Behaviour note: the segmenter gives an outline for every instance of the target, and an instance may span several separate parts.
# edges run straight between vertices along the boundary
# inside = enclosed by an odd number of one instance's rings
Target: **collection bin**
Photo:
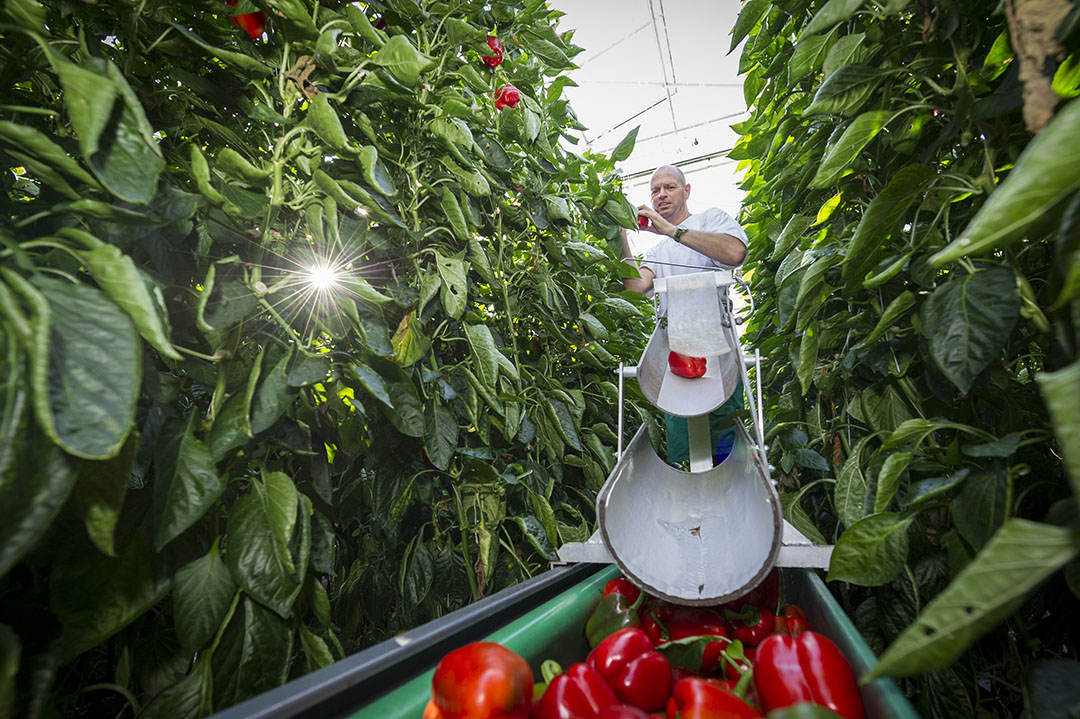
[[[430,684],[435,665],[449,650],[469,642],[487,639],[511,648],[530,662],[537,677],[541,661],[552,658],[565,667],[584,658],[589,650],[584,634],[584,625],[599,600],[604,583],[620,575],[616,567],[608,565],[576,565],[572,567],[558,567],[538,577],[322,669],[215,715],[219,719],[291,719],[295,717],[330,719],[419,719],[430,696]],[[873,653],[813,569],[781,569],[785,600],[802,606],[814,630],[832,639],[848,658],[858,677],[876,661]],[[860,687],[869,717],[876,719],[918,719],[918,715],[893,681],[884,679]]]

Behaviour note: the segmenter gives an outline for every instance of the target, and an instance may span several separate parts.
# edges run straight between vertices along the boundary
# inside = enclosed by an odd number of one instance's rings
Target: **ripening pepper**
[[[504,54],[504,49],[501,43],[497,37],[493,35],[487,35],[487,43],[493,52],[493,56],[482,56],[483,62],[489,67],[493,69],[500,65],[503,60]]]
[[[672,373],[685,378],[697,378],[702,376],[706,373],[707,363],[706,358],[687,356],[674,351],[670,351],[668,361],[669,367]]]
[[[615,695],[603,678],[596,670],[584,663],[579,663],[570,666],[565,672],[554,677],[549,683],[533,714],[533,719],[596,719],[600,711],[609,706],[619,703]]]
[[[704,607],[676,607],[667,622],[668,634],[671,641],[700,636],[718,636],[730,639],[732,633],[727,623],[717,611]],[[710,641],[704,649],[700,674],[705,675],[715,672],[721,665],[724,651],[730,642],[725,639]]]
[[[500,111],[507,106],[511,109],[516,108],[519,103],[521,98],[520,93],[516,87],[510,84],[499,87],[496,91],[494,97],[496,110]]]
[[[644,592],[632,603],[621,593],[613,592],[602,597],[597,607],[586,623],[585,632],[591,648],[595,648],[607,637],[620,629],[627,627],[637,627],[641,624],[638,609],[644,596]]]
[[[240,27],[245,30],[252,40],[259,38],[263,33],[265,28],[267,17],[265,12],[259,11],[255,13],[247,13],[230,16],[231,25]],[[237,7],[237,0],[225,0],[227,5],[231,7]]]
[[[731,625],[734,638],[751,647],[755,647],[768,636],[774,632],[775,624],[775,617],[770,609],[759,609],[747,603],[739,613],[726,608],[725,617]]]
[[[589,654],[586,663],[597,671],[609,685],[620,702],[648,711],[658,711],[664,708],[671,691],[672,669],[668,659],[653,649],[652,641],[641,628],[628,627],[619,630],[606,638]]]
[[[676,683],[667,706],[667,719],[759,719],[762,715],[753,706],[726,689],[716,680],[697,677],[682,679]]]
[[[865,719],[865,712],[854,673],[846,659],[833,642],[810,630],[793,637],[774,633],[759,645],[754,666],[754,685],[763,709],[768,711],[802,702],[811,702],[823,706],[847,719]]]
[[[534,684],[531,670],[527,662],[513,651],[493,642],[474,642],[454,650],[443,657],[435,671],[432,681],[432,696],[423,713],[423,719],[527,719],[531,707]]]
[[[605,586],[602,593],[605,596],[612,593],[617,593],[622,594],[627,597],[628,601],[632,603],[637,600],[642,591],[626,578],[620,577],[609,581]]]
[[[774,633],[790,636],[796,636],[811,629],[802,609],[795,605],[787,605],[781,614],[777,615],[775,620]]]

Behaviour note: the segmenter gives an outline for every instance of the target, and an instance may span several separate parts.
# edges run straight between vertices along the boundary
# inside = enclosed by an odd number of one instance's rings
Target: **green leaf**
[[[976,549],[982,548],[1003,523],[1006,516],[1009,488],[1007,478],[1002,471],[988,471],[976,474],[967,478],[962,489],[952,501],[951,506],[954,525],[966,541]]]
[[[0,428],[0,577],[4,576],[43,536],[66,502],[75,484],[77,462],[63,452],[34,424],[27,392],[28,388],[10,359],[5,367],[5,400]]]
[[[573,418],[566,404],[560,400],[548,397],[547,404],[549,415],[562,438],[574,449],[580,453],[582,451],[582,447]]]
[[[905,495],[900,501],[901,507],[906,508],[938,497],[960,485],[971,471],[967,468],[963,468],[952,475],[945,477],[935,477],[920,480],[911,484]]]
[[[129,317],[99,291],[87,286],[38,275],[32,281],[50,305],[47,377],[34,379],[35,403],[38,414],[51,438],[71,454],[89,459],[107,459],[118,454],[132,428],[142,372],[142,362],[137,332]]]
[[[67,113],[79,142],[80,151],[87,160],[98,151],[101,138],[110,119],[119,91],[117,86],[111,79],[77,64],[72,63],[46,43],[42,43],[42,47],[59,80]]]
[[[240,446],[253,436],[250,419],[251,402],[260,378],[263,355],[261,351],[255,360],[244,391],[235,394],[227,400],[219,415],[215,418],[208,441],[209,450],[214,461],[220,461],[230,451]]]
[[[1015,325],[1019,309],[1019,300],[1015,276],[1010,268],[996,266],[965,275],[955,275],[935,290],[925,302],[922,309],[923,332],[929,342],[931,354],[938,368],[962,393],[967,394],[974,380],[1001,352]]]
[[[899,228],[911,204],[922,198],[926,190],[937,176],[935,172],[920,165],[908,165],[897,172],[890,180],[887,186],[870,202],[849,244],[843,263],[842,279],[851,289],[862,281],[869,269],[878,261],[884,239]]]
[[[294,351],[291,345],[272,368],[263,372],[261,381],[253,397],[251,408],[251,433],[256,435],[269,429],[285,412],[297,397],[298,390],[287,383],[287,371]]]
[[[846,113],[853,112],[862,105],[889,71],[855,63],[841,67],[826,79],[816,92],[813,102],[802,114],[806,115]]]
[[[283,617],[290,616],[292,605],[302,586],[302,574],[298,575],[289,550],[293,527],[297,524],[297,496],[290,480],[279,473],[271,473],[263,480],[251,480],[251,491],[237,499],[230,511],[228,521],[228,542],[226,546],[225,561],[236,584],[261,603]]]
[[[389,197],[397,194],[397,188],[391,176],[383,164],[379,159],[377,149],[373,146],[369,145],[361,148],[359,158],[364,174],[367,183],[385,196]]]
[[[177,635],[182,645],[190,651],[196,651],[213,638],[227,613],[236,589],[228,569],[221,559],[216,541],[206,555],[192,561],[178,570],[175,577],[172,596]]]
[[[1080,359],[1059,370],[1052,372],[1043,372],[1035,377],[1046,404],[1055,435],[1061,446],[1064,457],[1064,463],[1074,495],[1080,503],[1080,404],[1075,399],[1080,396]]]
[[[286,384],[291,387],[302,387],[320,383],[326,380],[331,368],[331,363],[329,355],[320,355],[314,356],[306,354],[299,354],[298,359],[288,371],[285,377]]]
[[[822,188],[831,186],[837,182],[867,144],[897,115],[890,110],[876,110],[863,113],[854,119],[835,143],[828,148],[810,184],[810,188]]]
[[[530,491],[530,498],[534,513],[547,535],[549,541],[553,546],[558,544],[558,531],[555,514],[547,498],[541,493]]]
[[[95,546],[108,556],[116,556],[114,545],[114,533],[121,509],[129,484],[131,469],[136,455],[137,441],[130,435],[121,452],[112,459],[101,461],[83,461],[79,467],[77,482],[74,495],[88,533]]]
[[[656,646],[656,651],[666,657],[673,668],[681,668],[695,673],[700,672],[705,650],[708,645],[715,641],[726,641],[725,637],[714,635],[701,635],[672,641],[668,641]]]
[[[771,6],[771,2],[767,0],[747,0],[740,10],[734,26],[731,31],[732,38],[728,51],[729,55],[759,22]]]
[[[819,346],[819,336],[815,319],[804,330],[801,338],[799,347],[797,375],[801,391],[805,395],[809,390],[812,380],[817,369],[817,362]]]
[[[873,435],[869,435],[860,440],[839,470],[834,488],[834,503],[840,520],[845,527],[851,527],[865,516],[864,503],[867,487],[867,482],[862,471],[861,460],[861,452],[866,443]]]
[[[424,436],[425,424],[422,405],[417,395],[416,389],[411,379],[399,366],[379,362],[375,363],[380,374],[386,382],[386,390],[394,409],[385,411],[395,428],[406,435],[419,438]]]
[[[381,376],[374,370],[360,363],[356,363],[349,368],[350,374],[374,397],[389,408],[393,409],[393,403],[387,389],[386,384]]]
[[[275,69],[265,64],[254,56],[244,53],[227,50],[212,46],[196,33],[184,26],[173,22],[168,23],[183,36],[215,57],[245,74],[256,76],[266,76],[274,73]]]
[[[440,299],[447,314],[454,319],[458,319],[464,311],[467,302],[468,292],[465,263],[459,256],[444,257],[436,251],[435,255],[437,272],[442,282],[440,293]]]
[[[626,160],[631,154],[635,145],[637,135],[641,126],[636,126],[620,141],[612,151],[611,155],[611,159],[616,162],[620,162]]]
[[[862,586],[878,586],[892,581],[902,570],[907,558],[909,544],[908,527],[914,519],[891,512],[884,512],[867,516],[847,528],[836,543],[832,556],[827,579],[845,581]]]
[[[827,35],[819,35],[800,39],[796,45],[788,63],[788,83],[789,87],[800,80],[812,71],[821,68],[826,51],[834,40],[834,36],[831,33]]]
[[[214,696],[215,707],[228,706],[277,687],[285,682],[293,653],[293,629],[290,625],[249,597],[241,595],[240,602],[230,620],[212,657]]]
[[[637,211],[621,193],[613,192],[605,204],[604,209],[621,227],[632,229],[637,229]]]
[[[797,448],[794,453],[796,463],[802,468],[811,469],[828,472],[830,470],[830,466],[825,458],[815,451],[807,448]]]
[[[207,714],[212,703],[211,694],[213,681],[210,671],[209,656],[196,662],[187,675],[159,692],[139,714],[139,719],[196,719]]]
[[[781,501],[784,519],[791,523],[797,530],[817,545],[824,545],[829,544],[801,505],[801,493],[791,494],[781,494]]]
[[[806,37],[832,28],[838,24],[846,21],[851,18],[860,7],[864,4],[866,0],[829,0],[814,16],[808,24],[804,27],[799,36],[800,40]]]
[[[226,486],[225,478],[218,475],[215,463],[206,444],[194,436],[195,416],[190,421],[179,425],[182,429],[182,434],[178,433],[168,440],[157,461],[157,480],[154,486],[153,504],[156,527],[154,538],[155,549],[160,552],[162,548],[203,517],[209,508],[218,500]]]
[[[419,540],[419,534],[414,548],[408,558],[407,566],[403,567],[401,593],[405,602],[410,606],[418,606],[426,597],[430,591],[434,578],[434,560],[426,544]]]
[[[1071,155],[1060,151],[1080,135],[1080,101],[1072,100],[1062,107],[1048,125],[1027,144],[1007,178],[994,191],[959,237],[930,258],[931,265],[938,267],[964,256],[1008,247],[1023,236],[1025,232],[1056,205],[1080,189],[1080,163],[1075,162]]]
[[[325,641],[313,632],[306,625],[300,624],[300,637],[308,673],[330,665],[335,661],[333,656]]]
[[[839,715],[820,705],[806,702],[803,702],[773,710],[768,713],[767,719],[842,719]]]
[[[877,476],[877,485],[874,503],[874,513],[881,513],[887,509],[899,487],[901,477],[908,467],[914,456],[912,452],[895,452],[887,456]]]
[[[435,466],[442,470],[446,470],[450,460],[457,446],[458,434],[459,429],[453,412],[442,404],[428,404],[425,411],[425,439],[424,446],[428,457]]]
[[[391,342],[397,361],[404,367],[410,366],[427,354],[432,342],[422,331],[422,326],[415,311],[411,311],[402,318],[397,329],[391,338]]]
[[[435,62],[432,58],[417,50],[405,35],[393,35],[377,52],[368,59],[370,63],[387,69],[394,77],[405,85],[411,87],[416,86],[421,73],[434,66]]]
[[[795,215],[787,222],[770,255],[769,260],[785,259],[791,255],[792,250],[799,246],[805,232],[814,219],[806,215]]]
[[[1073,51],[1058,67],[1054,74],[1051,89],[1062,98],[1070,99],[1080,95],[1080,52]]]
[[[527,541],[547,560],[554,562],[557,558],[557,554],[547,538],[546,532],[538,520],[532,516],[518,516],[507,518],[516,523],[524,534]]]
[[[873,344],[892,328],[894,324],[910,310],[916,304],[916,297],[910,290],[906,290],[891,301],[884,311],[881,317],[871,332],[861,343],[865,345]]]
[[[892,432],[912,417],[903,397],[891,383],[881,383],[867,387],[863,390],[856,400],[865,419],[859,421],[864,421],[876,431],[883,431]]]
[[[997,457],[1002,458],[1011,456],[1016,451],[1024,437],[1023,432],[1017,432],[1005,436],[997,440],[977,445],[961,445],[961,451],[965,456],[980,457]]]
[[[866,682],[884,676],[906,676],[944,668],[950,664],[979,638],[988,632],[1016,610],[1028,592],[1076,556],[1078,541],[1075,530],[1018,519],[1010,519],[994,536],[983,550],[960,573],[947,588],[935,597],[915,621],[889,647],[879,661],[861,681]]]
[[[495,345],[493,337],[488,327],[482,324],[464,325],[465,334],[471,351],[472,363],[471,367],[480,381],[486,386],[494,390],[496,386],[496,382],[500,363],[498,357],[501,353]]]

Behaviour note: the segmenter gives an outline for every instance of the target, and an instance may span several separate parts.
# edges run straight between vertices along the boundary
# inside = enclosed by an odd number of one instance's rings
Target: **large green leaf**
[[[877,484],[874,505],[874,513],[885,512],[899,488],[901,476],[906,471],[914,456],[912,452],[893,452],[886,457],[877,476]]]
[[[236,588],[228,569],[222,561],[216,541],[207,554],[192,561],[178,570],[175,577],[172,597],[178,638],[185,647],[192,651],[197,650],[214,637],[227,613]]]
[[[878,322],[867,337],[863,340],[863,344],[868,345],[872,344],[882,337],[886,332],[893,328],[894,324],[912,308],[916,301],[916,296],[910,291],[906,290],[893,299],[883,312]]]
[[[902,571],[909,550],[908,528],[914,518],[891,512],[883,512],[865,517],[847,528],[837,542],[833,551],[828,574],[828,581],[839,580],[863,586],[876,586],[890,582]]]
[[[865,516],[864,503],[867,487],[867,482],[862,470],[861,453],[866,443],[873,435],[860,439],[839,470],[834,488],[834,504],[841,522],[847,527],[852,526]]]
[[[728,51],[729,55],[758,23],[771,6],[770,0],[747,0],[740,10],[734,26],[731,31],[732,37]]]
[[[437,271],[442,282],[440,293],[440,298],[444,308],[449,316],[456,319],[460,317],[465,308],[468,294],[465,263],[460,256],[445,257],[435,252]]]
[[[261,374],[262,379],[253,397],[251,404],[251,433],[258,434],[267,430],[285,413],[296,397],[299,390],[288,382],[288,370],[293,354],[291,346],[270,369],[264,368]]]
[[[289,624],[248,596],[243,595],[212,657],[214,707],[225,707],[272,689],[284,683],[287,676],[293,649],[293,629]]]
[[[812,104],[804,111],[803,115],[824,114],[846,114],[858,110],[889,71],[873,68],[863,64],[851,63],[840,68],[827,78],[817,91]]]
[[[939,266],[963,256],[1006,247],[1022,237],[1027,230],[1057,204],[1080,189],[1080,165],[1070,153],[1060,151],[1062,147],[1068,147],[1080,133],[1080,102],[1073,100],[1064,106],[1051,121],[1024,149],[1005,181],[996,189],[971,222],[953,242],[930,258],[931,264]]]
[[[1019,311],[1019,301],[1015,276],[1009,268],[991,267],[974,273],[954,276],[935,290],[925,302],[922,309],[923,332],[929,343],[932,356],[938,368],[962,393],[968,393],[975,378],[1002,350],[1011,333]]]
[[[407,367],[415,363],[427,354],[431,346],[431,340],[423,333],[421,323],[415,311],[411,311],[402,318],[397,329],[391,339],[391,345],[398,361],[403,367]]]
[[[1008,509],[1007,505],[1009,492],[1008,483],[1005,473],[1001,471],[989,471],[976,474],[967,478],[962,489],[953,500],[951,506],[954,525],[966,541],[976,549],[982,548],[1004,522]]]
[[[79,506],[89,537],[105,555],[116,556],[114,545],[114,532],[129,485],[132,466],[136,455],[137,441],[130,435],[122,451],[116,457],[102,461],[83,461],[79,468],[75,490],[75,500]]]
[[[417,84],[420,74],[434,65],[434,59],[417,50],[406,35],[394,35],[368,60],[373,64],[385,68],[398,80],[411,88]]]
[[[493,336],[487,326],[482,324],[465,325],[464,329],[470,347],[472,360],[471,367],[480,381],[490,388],[495,389],[500,364],[498,360],[499,350],[495,345]]]
[[[869,681],[882,676],[901,676],[924,673],[948,666],[974,642],[1015,611],[1028,592],[1074,557],[1080,545],[1075,530],[1018,519],[1010,519],[995,535],[983,550],[961,572],[948,587],[930,602],[912,625],[904,631],[863,679]]]
[[[865,0],[829,0],[826,4],[818,11],[807,25],[801,30],[800,39],[810,35],[831,29],[836,25],[849,19],[864,4]]]
[[[157,552],[203,517],[209,508],[218,500],[226,486],[225,478],[219,475],[208,446],[194,435],[194,422],[177,423],[166,430],[162,447],[157,457],[157,480],[154,487],[154,515],[156,519],[154,545]]]
[[[446,469],[457,445],[458,435],[458,426],[453,413],[448,408],[441,404],[428,404],[425,413],[426,418],[424,447],[428,457],[435,466],[442,470]]]
[[[895,113],[887,110],[876,110],[863,113],[854,119],[835,143],[828,148],[809,187],[821,188],[831,186],[836,183],[866,145],[895,117]]]
[[[640,126],[637,126],[627,133],[611,152],[611,159],[616,162],[620,162],[627,159],[632,153]]]
[[[1054,372],[1043,372],[1036,378],[1048,409],[1055,435],[1062,448],[1066,471],[1076,499],[1080,503],[1080,402],[1075,401],[1080,395],[1080,359],[1067,366]]]

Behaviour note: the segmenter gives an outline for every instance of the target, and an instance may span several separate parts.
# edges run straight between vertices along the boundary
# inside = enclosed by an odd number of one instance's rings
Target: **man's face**
[[[663,171],[652,177],[651,190],[652,206],[661,216],[670,221],[673,217],[680,218],[685,212],[690,189],[689,184],[680,184],[677,178],[673,173]]]

